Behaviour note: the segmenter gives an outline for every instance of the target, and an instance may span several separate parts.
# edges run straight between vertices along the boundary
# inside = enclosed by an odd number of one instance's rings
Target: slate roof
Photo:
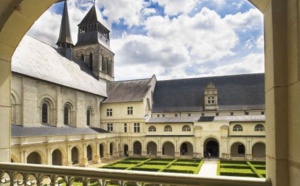
[[[91,134],[108,133],[110,133],[102,129],[98,128],[76,128],[67,126],[59,127],[44,126],[36,127],[25,127],[17,125],[12,125],[11,136],[14,137],[19,137],[38,136],[50,136],[69,135],[84,135]]]
[[[65,0],[64,5],[62,16],[60,31],[59,36],[57,43],[68,43],[73,45],[73,43],[70,30],[69,16],[68,13],[67,0],[66,2]]]
[[[204,111],[204,91],[207,85],[211,82],[215,85],[218,90],[218,102],[219,110],[242,110],[263,109],[265,108],[264,89],[264,74],[247,74],[245,75],[238,75],[224,76],[210,77],[198,78],[184,79],[160,81],[157,82],[153,98],[154,102],[152,111],[153,113],[166,112],[195,111]]]
[[[133,102],[142,101],[144,97],[148,91],[150,87],[149,82],[150,84],[151,79],[147,79],[133,80],[126,81],[122,81],[108,82],[107,85],[107,93],[108,97],[107,98],[103,103],[116,103],[129,102]]]
[[[81,60],[75,61],[71,61],[60,54],[56,49],[51,46],[37,40],[29,36],[25,35],[16,50],[12,58],[12,72],[22,74],[31,77],[46,81],[64,86],[83,91],[102,96],[106,97],[106,82],[103,80],[97,80],[86,64],[84,64]]]

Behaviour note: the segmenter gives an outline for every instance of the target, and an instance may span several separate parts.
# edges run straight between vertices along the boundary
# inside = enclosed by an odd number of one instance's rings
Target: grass
[[[265,162],[260,162],[240,161],[236,161],[238,162],[230,161],[220,161],[220,163],[218,165],[218,169],[217,174],[220,175],[233,176],[252,177],[257,177],[261,178],[265,177],[266,172],[265,169]]]
[[[188,174],[198,174],[204,161],[199,159],[167,159],[153,158],[155,159],[147,158],[128,158],[99,168],[115,169],[128,170],[142,171],[161,172],[183,173]],[[243,161],[218,161],[217,175],[235,176],[250,177],[261,177],[259,178],[265,177],[266,173],[265,169],[266,167],[265,162]]]
[[[198,174],[202,165],[203,161],[199,159],[162,159],[154,158],[156,159],[147,158],[149,159],[143,158],[138,158],[136,159],[132,158],[128,158],[123,160],[109,164],[98,168],[113,169],[133,170],[140,171],[170,172],[179,173]]]

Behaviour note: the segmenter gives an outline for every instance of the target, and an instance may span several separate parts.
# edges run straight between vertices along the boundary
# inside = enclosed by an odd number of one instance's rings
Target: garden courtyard
[[[233,161],[214,159],[173,159],[151,158],[128,158],[119,160],[103,166],[98,167],[104,169],[130,170],[139,171],[164,172],[173,173],[196,174],[200,176],[228,176],[251,177],[264,178],[266,173],[266,167],[265,162],[261,161]]]

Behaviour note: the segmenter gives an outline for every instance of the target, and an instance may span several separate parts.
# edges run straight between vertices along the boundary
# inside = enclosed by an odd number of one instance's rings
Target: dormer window
[[[205,110],[218,110],[218,91],[215,85],[211,82],[207,85],[207,86],[204,91],[204,106]]]
[[[208,97],[208,104],[214,104],[215,102],[213,95],[212,97]]]

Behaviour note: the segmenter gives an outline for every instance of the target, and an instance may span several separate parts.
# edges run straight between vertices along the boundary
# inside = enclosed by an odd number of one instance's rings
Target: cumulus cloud
[[[250,9],[244,12],[238,12],[222,16],[215,10],[205,7],[196,11],[195,6],[199,5],[200,0],[191,0],[187,1],[177,0],[153,0],[149,1],[139,0],[112,0],[108,1],[97,1],[97,4],[105,18],[101,17],[102,22],[108,21],[109,28],[111,23],[120,24],[124,30],[122,36],[118,35],[114,38],[111,38],[111,47],[115,55],[115,75],[117,80],[124,79],[132,79],[150,77],[155,74],[161,79],[181,78],[210,75],[218,75],[259,72],[263,72],[263,37],[261,34],[255,35],[251,35],[253,30],[256,31],[262,28],[262,16],[260,12],[254,9]],[[59,32],[61,16],[57,10],[50,9],[37,21],[29,32],[33,36],[54,46]],[[78,30],[77,26],[92,5],[91,1],[80,0],[68,1],[73,40],[76,44]],[[158,4],[163,8],[165,14],[161,14],[161,11],[149,5],[154,2]],[[216,0],[211,3],[222,6],[223,0]],[[130,29],[138,29],[136,32]],[[123,32],[118,30],[118,34]],[[193,14],[189,14],[192,10]],[[127,30],[129,34],[125,34]]]
[[[184,13],[185,14],[189,13],[197,4],[197,0],[191,0],[185,1],[187,0],[152,0],[152,1],[157,3],[161,6],[164,7],[165,13],[168,15],[176,15]]]
[[[117,23],[122,20],[124,20],[124,23],[130,27],[141,24],[140,23],[141,13],[141,11],[145,8],[146,4],[143,0],[111,0],[107,1],[97,1],[97,2],[99,6],[104,7],[103,14],[105,16],[108,18],[109,22],[117,22]]]
[[[239,31],[243,31],[250,30],[260,29],[262,26],[263,21],[262,14],[258,9],[250,9],[250,10],[244,13],[238,12],[240,13],[234,14],[230,14],[225,16],[224,20],[235,29]]]

